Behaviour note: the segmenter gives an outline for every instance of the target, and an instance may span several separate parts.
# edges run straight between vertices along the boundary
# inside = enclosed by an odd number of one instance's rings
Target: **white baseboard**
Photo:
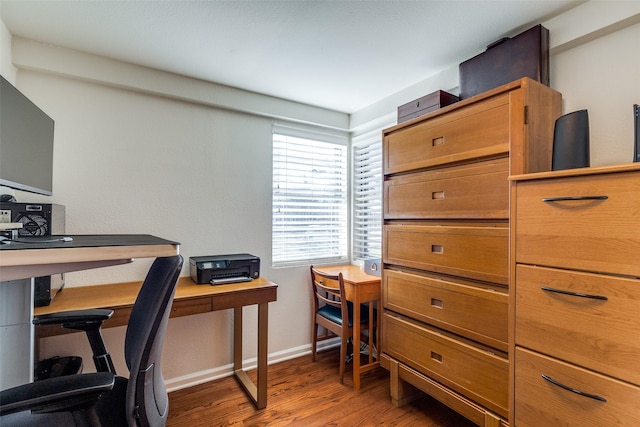
[[[215,368],[197,372],[182,376],[165,380],[166,387],[168,392],[175,391],[233,375],[233,363]],[[311,344],[305,345],[273,353],[268,355],[268,363],[269,365],[311,354]],[[329,349],[340,345],[339,337],[327,340],[318,343],[318,351]],[[255,369],[257,365],[257,360],[255,357],[243,361],[243,369],[248,370]]]

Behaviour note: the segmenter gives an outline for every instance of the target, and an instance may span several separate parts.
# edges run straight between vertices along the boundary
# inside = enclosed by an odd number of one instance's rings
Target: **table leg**
[[[258,344],[257,367],[257,405],[258,409],[266,407],[267,401],[267,372],[268,350],[268,303],[261,303],[258,308]]]
[[[353,367],[353,385],[355,390],[359,390],[360,386],[360,326],[360,314],[361,310],[359,299],[355,297],[355,300],[353,304],[354,308],[353,321]]]
[[[369,314],[369,323],[370,327],[368,335],[368,365],[372,364],[374,361],[374,343],[378,342],[377,338],[374,334],[374,330],[373,326],[374,324],[374,320],[375,302],[373,301],[368,302]]]
[[[11,281],[0,282],[0,301],[2,306],[0,310],[0,390],[28,383],[33,381],[34,353],[34,326],[32,322],[33,314],[33,279],[20,279]]]
[[[242,368],[242,307],[238,307],[234,308],[234,373],[237,380],[258,409],[262,409],[266,407],[267,401],[267,369],[268,347],[268,303],[258,304],[258,343],[257,366],[257,384],[254,384]]]
[[[234,314],[234,349],[233,353],[234,357],[234,371],[242,370],[242,354],[243,318],[243,306],[233,308]]]

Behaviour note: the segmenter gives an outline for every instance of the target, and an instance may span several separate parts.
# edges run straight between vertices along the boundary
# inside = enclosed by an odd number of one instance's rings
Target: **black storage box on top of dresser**
[[[459,97],[450,93],[440,90],[434,92],[409,102],[398,107],[397,112],[398,117],[397,122],[400,123],[407,121],[459,101]]]
[[[511,38],[501,39],[488,46],[486,51],[464,62],[459,65],[460,91],[460,98],[464,99],[508,83],[523,77],[528,77],[549,87],[549,31],[541,25],[537,25]]]
[[[42,237],[54,235],[61,235],[65,233],[65,206],[56,204],[41,203],[1,202],[0,205],[0,210],[10,212],[11,222],[22,223],[22,228],[18,230],[18,237]],[[43,306],[48,306],[57,293],[64,287],[64,274],[55,274],[57,275],[37,277],[34,280],[34,304],[36,307]]]

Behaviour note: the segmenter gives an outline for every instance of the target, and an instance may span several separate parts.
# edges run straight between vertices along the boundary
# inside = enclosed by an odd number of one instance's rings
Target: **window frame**
[[[382,234],[383,214],[382,210],[383,196],[382,129],[380,128],[352,138],[351,147],[351,199],[351,262],[359,262],[369,259],[377,259],[382,257]],[[357,152],[367,146],[369,155],[377,165],[371,166],[364,160],[365,165],[361,166],[362,162]],[[361,184],[363,179],[366,187],[364,191],[368,194],[361,198]],[[361,177],[359,175],[362,168],[366,169]],[[369,225],[363,225],[363,221],[370,221]],[[371,228],[377,228],[372,234]],[[372,207],[374,212],[368,212]]]
[[[272,257],[272,267],[277,268],[299,266],[312,264],[321,265],[347,263],[349,259],[350,185],[349,175],[348,134],[315,129],[298,125],[274,123],[272,134]],[[298,182],[294,185],[309,184],[310,194],[304,193],[304,188],[287,186],[284,192],[290,192],[289,197],[276,194],[277,185],[287,184],[283,180],[291,172],[279,173],[278,156],[279,144],[290,144],[301,147],[305,146],[305,141],[309,142],[308,148],[316,145],[315,159],[308,165],[303,164],[303,160],[292,153],[291,164],[298,168],[309,167],[314,162],[326,171],[331,170],[332,164],[323,160],[322,150],[333,151],[332,161],[338,160],[340,164],[337,170],[341,172],[338,177],[312,177],[317,171],[315,166],[311,171],[296,170],[312,175],[305,176],[310,182]],[[334,200],[334,196],[340,196],[340,204],[311,214],[315,223],[299,224],[300,229],[291,232],[307,234],[308,237],[291,235],[288,238],[282,228],[291,227],[296,220],[279,214],[276,210],[283,206],[280,198],[298,197],[310,196],[311,209],[317,209],[319,200]],[[333,182],[341,181],[339,191],[332,187],[332,191],[337,191],[335,195],[326,192],[327,185]],[[326,251],[320,255],[314,255],[308,240],[315,242],[315,248]],[[295,205],[300,199],[294,202],[293,208],[302,208],[303,204]],[[338,212],[336,217],[331,217],[333,207]],[[301,211],[303,216],[309,215],[309,211]],[[328,237],[323,243],[318,239]],[[304,256],[298,256],[301,250]],[[306,227],[312,230],[303,231]],[[336,157],[337,152],[343,153]],[[320,188],[325,194],[319,193]],[[329,236],[326,235],[329,228]]]

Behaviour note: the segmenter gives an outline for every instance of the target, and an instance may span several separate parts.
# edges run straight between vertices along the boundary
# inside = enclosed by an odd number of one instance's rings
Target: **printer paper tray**
[[[211,279],[210,284],[213,285],[220,285],[234,283],[247,282],[252,281],[252,278],[245,276],[240,276],[236,277],[228,277],[216,279]]]

